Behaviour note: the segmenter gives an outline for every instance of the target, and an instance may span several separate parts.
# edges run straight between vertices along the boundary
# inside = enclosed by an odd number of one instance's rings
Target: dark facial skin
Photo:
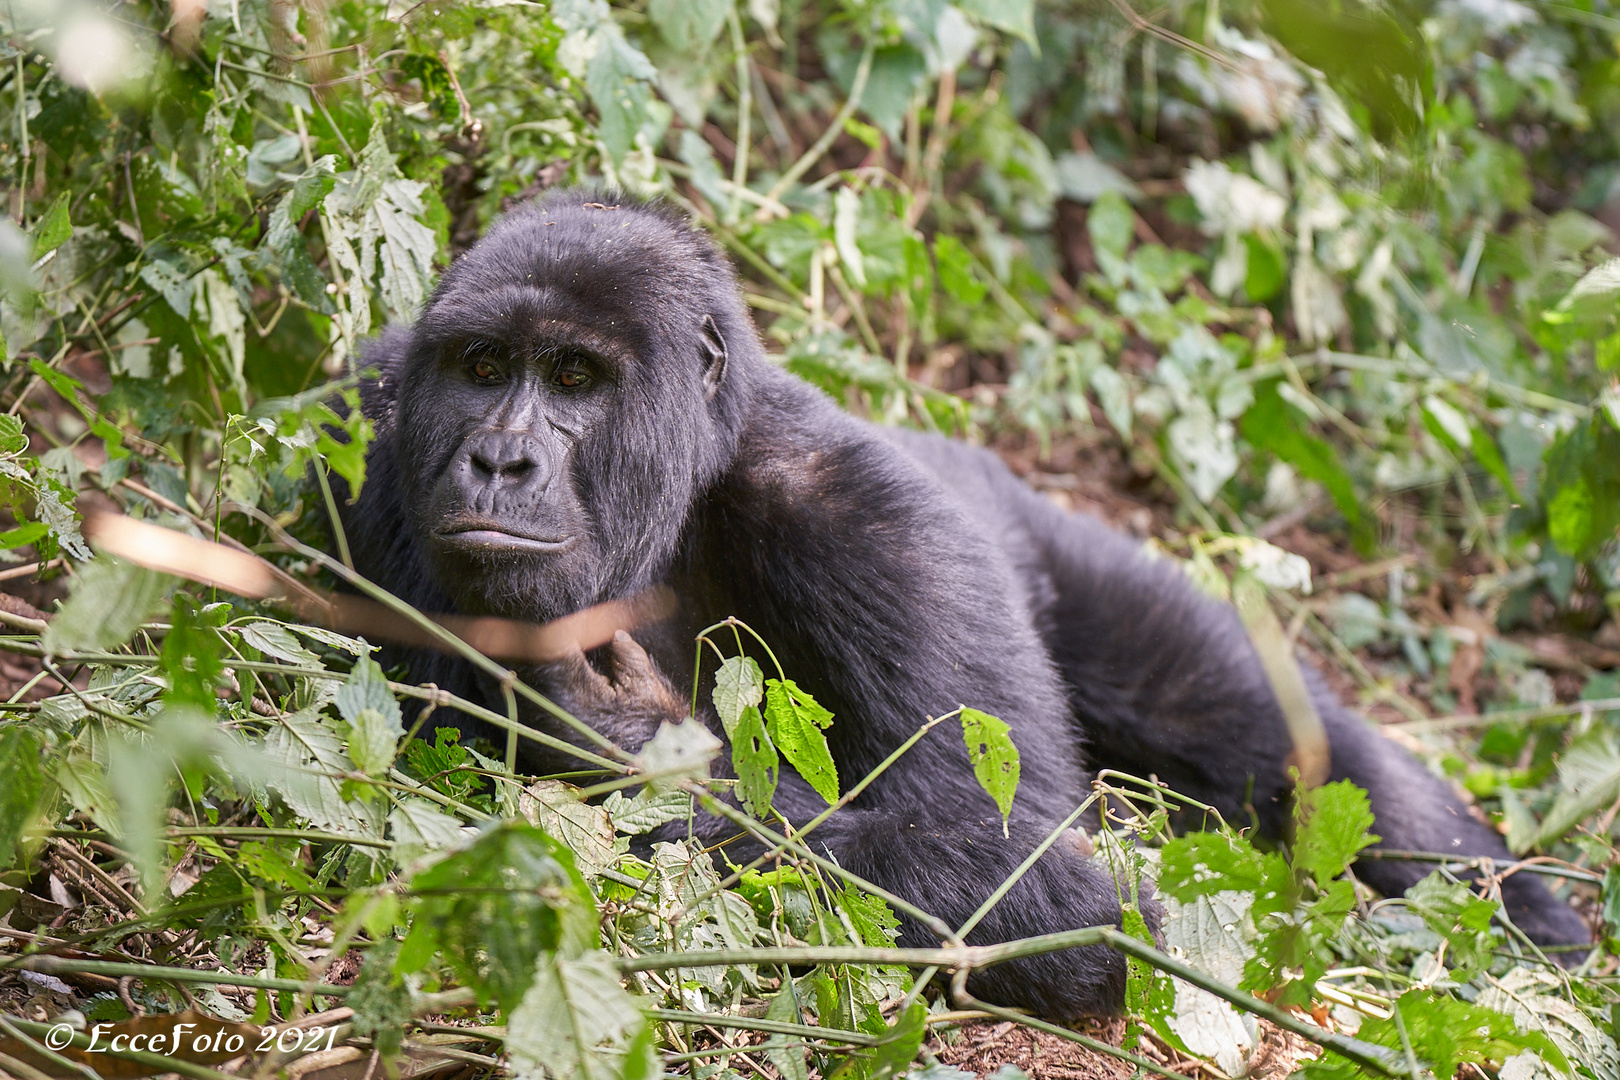
[[[411,406],[454,421],[415,477],[421,500],[420,528],[437,575],[457,588],[457,597],[469,610],[530,618],[577,606],[588,599],[601,555],[578,477],[579,446],[618,405],[619,365],[556,334],[515,331],[510,336],[446,341],[437,346],[437,364],[412,387]],[[528,587],[508,590],[491,586],[519,580]]]
[[[715,395],[725,379],[726,343],[717,317],[691,304],[678,265],[660,272],[671,259],[690,265],[692,251],[636,242],[616,228],[624,216],[602,211],[573,219],[500,257],[454,265],[416,329],[397,398],[399,430],[420,434],[397,458],[419,549],[435,579],[459,610],[542,622],[648,586],[677,543],[682,517],[717,442]],[[620,303],[620,284],[628,275],[646,294]],[[673,427],[659,418],[672,415],[691,418]]]

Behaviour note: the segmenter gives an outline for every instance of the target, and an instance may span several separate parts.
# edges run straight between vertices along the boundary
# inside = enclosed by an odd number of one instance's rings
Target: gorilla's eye
[[[557,371],[554,377],[554,382],[558,385],[570,389],[581,388],[590,382],[590,376],[585,372],[576,368],[562,368]]]
[[[492,382],[498,379],[500,373],[496,365],[486,359],[481,359],[473,362],[470,368],[472,375],[481,382]]]

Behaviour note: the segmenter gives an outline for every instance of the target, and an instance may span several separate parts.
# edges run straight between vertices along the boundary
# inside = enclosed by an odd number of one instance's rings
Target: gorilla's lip
[[[447,527],[435,533],[435,538],[443,543],[472,551],[554,553],[568,547],[574,539],[570,536],[550,539],[521,534],[483,523]]]

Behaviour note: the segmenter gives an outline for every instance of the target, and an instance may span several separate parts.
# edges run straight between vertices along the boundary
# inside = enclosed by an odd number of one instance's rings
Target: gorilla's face
[[[620,215],[567,207],[511,218],[452,267],[414,331],[398,394],[395,447],[416,528],[438,582],[464,611],[546,620],[647,586],[668,559],[703,472],[706,444],[716,441],[711,407],[725,370],[725,342],[698,289],[672,296],[671,283],[647,278],[687,237],[671,229],[627,235],[606,229]]]

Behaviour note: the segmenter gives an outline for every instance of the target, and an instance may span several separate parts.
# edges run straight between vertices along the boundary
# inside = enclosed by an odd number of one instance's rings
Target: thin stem
[[[341,562],[352,572],[354,567],[345,532],[334,496],[329,483],[325,461],[318,453],[314,453],[314,469],[328,513]]]
[[[735,223],[741,215],[741,192],[746,186],[751,135],[752,91],[749,55],[736,5],[730,5],[727,14],[733,48],[736,53],[736,78],[738,86],[738,106],[739,114],[735,153],[733,165],[731,199],[727,214],[727,223]]]
[[[828,150],[859,107],[871,70],[875,53],[876,35],[868,38],[862,53],[848,97],[828,127],[812,146],[779,178],[766,195],[767,200],[776,201],[814,165]]]

